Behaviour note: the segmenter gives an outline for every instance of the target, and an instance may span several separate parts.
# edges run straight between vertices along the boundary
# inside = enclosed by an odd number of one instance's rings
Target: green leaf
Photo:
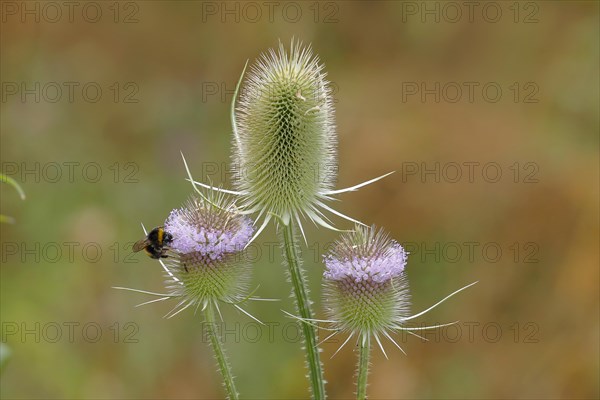
[[[13,187],[18,192],[21,199],[25,200],[26,197],[24,192],[21,186],[14,179],[3,174],[0,174],[0,182],[5,183],[7,183]],[[4,215],[0,215],[0,223],[7,223],[14,224],[16,220],[12,217]]]
[[[12,352],[9,346],[3,343],[0,343],[0,372],[2,372],[7,361],[10,357]]]
[[[25,200],[26,197],[24,192],[20,185],[14,179],[3,174],[0,174],[0,182],[5,183],[7,183],[14,187],[17,192],[19,193],[21,200]]]

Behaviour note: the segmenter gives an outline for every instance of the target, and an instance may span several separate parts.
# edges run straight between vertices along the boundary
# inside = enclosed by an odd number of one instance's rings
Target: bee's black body
[[[133,247],[133,251],[136,252],[143,249],[151,258],[156,259],[169,257],[166,253],[169,248],[168,246],[172,243],[173,237],[170,233],[166,232],[162,226],[153,229],[148,233],[147,237],[135,243]]]

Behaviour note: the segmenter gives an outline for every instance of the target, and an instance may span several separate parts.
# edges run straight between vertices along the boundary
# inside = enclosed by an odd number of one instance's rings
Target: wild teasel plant
[[[256,222],[262,221],[251,241],[255,239],[274,217],[281,237],[281,245],[302,326],[312,396],[317,399],[326,398],[325,385],[315,329],[308,321],[313,315],[298,249],[296,228],[307,242],[302,223],[307,219],[322,227],[337,230],[325,211],[356,223],[360,222],[335,210],[326,204],[337,194],[353,191],[381,179],[389,174],[343,189],[333,190],[336,179],[337,163],[337,138],[331,89],[322,65],[309,47],[293,41],[288,52],[280,42],[279,48],[262,55],[251,68],[242,91],[240,90],[246,66],[235,90],[231,111],[233,134],[233,165],[235,190],[217,189],[201,182],[194,181],[184,159],[189,178],[197,191],[198,186],[234,195],[240,200],[239,214],[256,214]]]
[[[357,386],[357,398],[365,399],[371,341],[373,337],[387,358],[382,342],[384,336],[404,352],[390,334],[401,330],[420,337],[415,331],[446,326],[454,323],[431,326],[410,327],[406,323],[426,313],[475,282],[456,291],[426,310],[411,316],[408,285],[404,273],[407,255],[402,246],[385,234],[335,210],[326,204],[338,194],[353,191],[386,177],[389,173],[351,187],[335,190],[337,145],[332,94],[321,63],[309,47],[293,41],[288,52],[280,42],[279,48],[262,55],[251,68],[240,96],[246,65],[236,87],[232,104],[234,190],[218,188],[194,180],[187,163],[182,154],[189,181],[198,195],[183,208],[172,212],[164,225],[174,236],[172,251],[176,256],[166,262],[160,261],[166,273],[169,293],[161,294],[132,289],[127,289],[160,297],[140,305],[176,298],[180,301],[166,317],[171,317],[192,306],[205,312],[208,322],[214,322],[220,303],[228,303],[255,319],[238,305],[243,301],[254,298],[246,294],[248,268],[235,257],[262,232],[272,219],[276,222],[299,316],[287,313],[301,322],[312,396],[316,399],[325,399],[325,386],[316,329],[319,322],[329,323],[333,332],[324,341],[339,333],[347,333],[348,337],[334,354],[338,353],[354,336],[360,347]],[[307,243],[302,223],[307,219],[320,226],[337,231],[326,212],[356,223],[355,230],[344,234],[325,258],[324,291],[330,320],[313,319],[298,246],[297,227]],[[237,398],[237,392],[218,337],[213,329],[210,336],[229,398]],[[234,195],[238,206],[226,199]],[[206,196],[201,188],[210,190],[211,196]],[[246,215],[256,215],[253,224]]]
[[[219,193],[204,194],[199,192],[200,196],[192,196],[183,207],[172,211],[164,223],[164,230],[173,236],[166,261],[159,259],[165,273],[167,293],[163,294],[141,290],[119,287],[115,288],[157,296],[157,298],[138,305],[139,306],[172,299],[178,302],[165,317],[170,318],[191,307],[204,313],[207,332],[222,376],[228,398],[237,399],[238,395],[222,344],[216,330],[216,313],[221,317],[220,304],[230,304],[259,323],[262,323],[239,305],[248,299],[256,300],[249,291],[250,280],[252,271],[243,251],[249,242],[254,232],[254,226],[249,218],[237,212],[235,205],[225,194]]]
[[[477,283],[472,283],[452,293],[428,309],[414,315],[410,315],[410,298],[408,282],[405,275],[405,270],[408,254],[401,245],[384,232],[373,227],[356,226],[354,231],[342,234],[324,257],[324,298],[329,320],[305,320],[309,323],[324,322],[330,324],[333,332],[324,341],[340,333],[347,334],[347,338],[333,355],[337,354],[352,338],[356,338],[359,349],[359,357],[357,371],[357,399],[365,399],[371,342],[373,338],[387,359],[387,355],[381,340],[385,338],[406,354],[390,334],[403,331],[423,339],[415,331],[431,329],[452,325],[459,321],[431,326],[407,326],[408,322],[425,314],[459,292]]]

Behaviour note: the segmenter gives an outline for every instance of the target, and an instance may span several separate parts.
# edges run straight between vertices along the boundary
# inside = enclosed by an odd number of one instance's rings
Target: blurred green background
[[[1,398],[221,398],[220,380],[198,316],[188,311],[168,320],[162,318],[175,304],[160,303],[136,308],[147,296],[110,289],[116,285],[162,292],[163,278],[159,265],[141,254],[130,255],[129,244],[142,236],[140,225],[157,226],[191,194],[179,153],[182,149],[196,178],[227,185],[231,135],[229,108],[232,92],[245,61],[293,37],[312,44],[333,83],[339,139],[339,187],[346,187],[394,169],[396,174],[358,192],[342,195],[335,208],[363,221],[383,226],[411,250],[407,271],[416,313],[472,280],[481,282],[424,317],[418,323],[462,322],[457,327],[426,334],[429,343],[411,336],[397,336],[408,357],[387,343],[389,361],[375,348],[369,387],[370,398],[599,398],[598,138],[599,126],[599,18],[597,2],[482,2],[470,12],[462,2],[254,2],[141,1],[80,3],[71,10],[64,2],[1,2],[1,170],[21,183],[28,197],[22,202],[12,187],[0,185],[2,213],[16,218],[16,225],[2,224],[1,301],[2,341],[11,351],[0,376]],[[233,309],[224,310],[227,326],[226,344],[242,398],[303,398],[308,396],[303,357],[294,324],[280,310],[294,310],[272,227],[257,241],[254,283],[260,286],[257,296],[282,299],[278,303],[250,303],[246,308],[269,326],[261,329]],[[341,340],[325,342],[323,356],[330,398],[353,398],[355,354],[351,344],[330,360]],[[321,254],[336,233],[306,225],[310,246],[305,251],[309,281],[318,316],[325,317],[320,302]]]

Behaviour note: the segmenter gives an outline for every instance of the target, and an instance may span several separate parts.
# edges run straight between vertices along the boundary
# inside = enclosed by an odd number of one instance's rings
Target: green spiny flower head
[[[166,221],[164,227],[173,237],[170,249],[174,256],[167,258],[166,269],[171,296],[181,298],[181,305],[204,305],[221,301],[232,303],[239,301],[247,295],[251,271],[243,250],[252,236],[254,228],[250,219],[236,212],[232,203],[228,202],[224,194],[219,194],[208,197],[192,197],[182,208],[173,210]]]
[[[334,332],[330,337],[341,332],[349,333],[348,337],[335,353],[339,352],[352,337],[358,337],[368,348],[369,338],[374,337],[385,356],[381,338],[385,337],[403,352],[402,348],[394,340],[390,334],[399,331],[405,331],[420,338],[416,331],[438,328],[454,324],[458,321],[446,324],[412,327],[408,325],[411,321],[427,313],[458,293],[472,286],[477,282],[462,287],[427,309],[410,316],[410,297],[408,284],[405,274],[405,269],[408,254],[401,245],[381,229],[356,225],[354,231],[342,234],[324,257],[325,268],[324,275],[324,298],[329,318],[326,322],[332,323]]]
[[[334,121],[334,111],[331,91],[321,64],[309,47],[303,47],[301,43],[293,42],[288,53],[281,43],[278,52],[272,49],[264,55],[253,65],[242,89],[234,120],[234,152],[235,184],[243,197],[242,208],[250,212],[271,213],[277,215],[286,223],[292,218],[306,215],[316,221],[320,220],[317,205],[335,185],[336,149],[337,142]]]
[[[408,317],[410,310],[410,300],[407,281],[404,276],[404,270],[407,260],[407,254],[401,245],[390,238],[387,234],[372,227],[357,226],[353,232],[343,234],[324,257],[325,267],[325,299],[331,319],[337,321],[338,330],[368,335],[393,329],[399,325],[404,318]]]

